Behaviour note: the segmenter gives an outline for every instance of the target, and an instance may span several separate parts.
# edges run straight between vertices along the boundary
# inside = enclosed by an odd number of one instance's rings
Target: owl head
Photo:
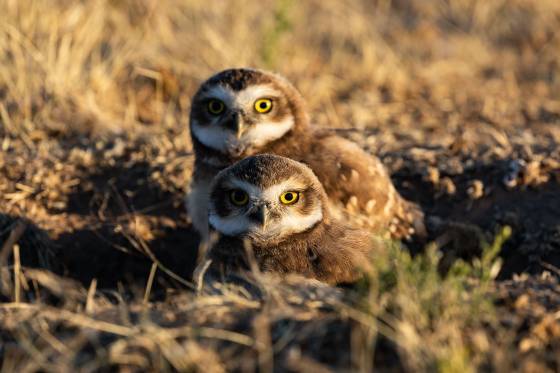
[[[295,129],[306,126],[308,122],[302,98],[298,91],[285,79],[278,75],[260,70],[246,69],[229,69],[216,74],[203,83],[193,97],[190,116],[190,126],[193,143],[231,157],[245,156],[257,153],[267,145],[282,138]]]
[[[256,244],[264,243],[268,245],[281,242],[294,236],[306,232],[327,220],[327,196],[321,184],[311,170],[303,164],[281,156],[263,154],[246,158],[223,170],[214,178],[211,188],[209,208],[209,226],[222,235],[245,238]]]

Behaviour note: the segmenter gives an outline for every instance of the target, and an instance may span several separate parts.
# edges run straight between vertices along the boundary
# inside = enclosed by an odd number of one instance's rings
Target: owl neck
[[[308,231],[291,236],[289,239],[274,245],[264,245],[254,244],[253,249],[254,258],[263,272],[297,273],[309,277],[314,277],[316,266],[320,265],[318,261],[326,245],[331,245],[333,242],[325,242],[328,236],[329,226],[323,223],[320,223]]]
[[[275,257],[296,258],[300,260],[305,260],[304,256],[308,253],[309,249],[320,246],[321,239],[325,236],[325,232],[328,227],[324,222],[318,222],[317,224],[303,232],[294,234],[277,242],[270,240],[263,241],[255,240],[251,240],[251,244],[256,258],[260,262],[268,257]]]
[[[316,246],[325,232],[326,225],[319,221],[318,223],[306,231],[294,234],[289,237],[289,239],[285,239],[277,243],[271,242],[267,242],[262,244],[258,242],[254,243],[255,251],[258,252],[260,251],[264,253],[269,250],[271,247],[281,252],[294,254],[294,251],[305,251],[308,247],[312,247]]]

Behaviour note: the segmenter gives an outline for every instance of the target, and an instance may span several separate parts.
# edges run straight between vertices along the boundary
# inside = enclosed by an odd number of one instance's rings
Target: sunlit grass
[[[492,294],[492,284],[500,269],[501,261],[498,254],[502,246],[511,234],[511,228],[505,227],[498,232],[493,242],[480,242],[483,249],[482,256],[471,263],[456,261],[448,273],[442,274],[439,265],[441,255],[434,244],[429,245],[424,253],[414,256],[397,244],[388,244],[388,251],[374,257],[374,269],[365,282],[361,284],[362,300],[360,304],[364,311],[371,314],[375,321],[364,323],[364,328],[374,330],[396,344],[403,362],[412,371],[441,371],[446,372],[477,371],[480,364],[491,362],[489,347],[493,338],[487,327],[498,328],[498,318],[494,309],[494,300]]]

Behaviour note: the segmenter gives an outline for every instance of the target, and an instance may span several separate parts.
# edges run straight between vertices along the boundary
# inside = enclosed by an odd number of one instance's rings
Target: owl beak
[[[257,208],[250,216],[253,220],[259,223],[263,228],[266,227],[267,222],[268,218],[268,209],[266,205],[262,205],[257,207]]]
[[[233,112],[226,125],[232,130],[234,131],[237,139],[240,139],[244,132],[245,127],[244,129],[243,119],[241,113],[240,113],[236,111],[234,112]]]
[[[235,121],[235,125],[234,129],[236,132],[236,138],[239,140],[243,134],[244,130],[244,126],[242,121],[240,117],[238,116],[237,115],[238,119]]]

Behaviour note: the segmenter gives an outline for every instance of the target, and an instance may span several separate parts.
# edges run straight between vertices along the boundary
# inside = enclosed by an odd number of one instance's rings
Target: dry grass
[[[140,0],[67,1],[0,0],[0,261],[1,267],[0,350],[3,371],[175,370],[180,371],[279,370],[312,371],[381,369],[397,371],[560,370],[560,310],[558,274],[558,199],[560,175],[560,3],[555,0],[418,0],[338,1],[252,0],[218,1]],[[357,288],[342,290],[296,279],[284,282],[266,277],[228,285],[215,284],[200,295],[193,292],[189,283],[197,242],[182,208],[182,197],[189,178],[192,160],[187,124],[190,97],[202,80],[216,71],[231,66],[254,66],[276,70],[293,81],[307,100],[314,123],[335,129],[384,159],[403,194],[421,203],[428,213],[460,222],[433,236],[445,255],[443,263],[435,246],[414,258],[396,246],[375,258],[375,271]],[[495,282],[532,264],[548,269],[548,274]],[[496,235],[472,264],[452,261],[481,250],[478,240]],[[26,217],[43,230],[26,221],[23,234],[9,215]],[[497,259],[507,232],[495,228],[511,224],[512,236]],[[51,263],[54,252],[64,270]]]

